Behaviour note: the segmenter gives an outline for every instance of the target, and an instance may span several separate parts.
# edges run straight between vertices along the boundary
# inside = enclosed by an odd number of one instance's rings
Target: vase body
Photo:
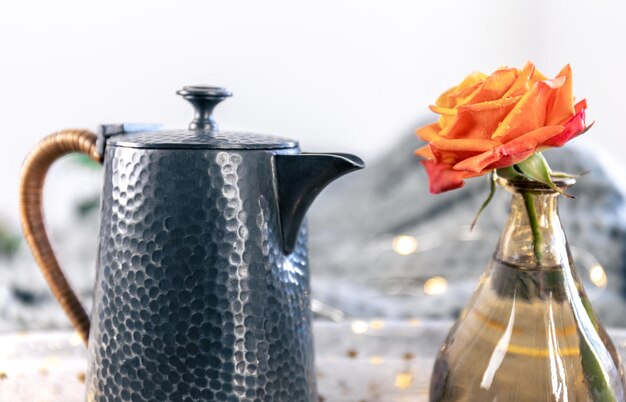
[[[441,348],[434,367],[430,390],[430,401],[534,401],[626,401],[623,369],[619,355],[605,330],[596,318],[574,266],[560,222],[557,207],[557,192],[532,184],[502,182],[513,194],[510,215],[497,248],[470,301],[451,330]]]

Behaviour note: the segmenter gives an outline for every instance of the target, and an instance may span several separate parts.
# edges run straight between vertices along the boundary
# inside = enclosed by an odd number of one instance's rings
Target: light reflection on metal
[[[608,280],[604,268],[598,263],[596,263],[590,267],[589,272],[589,276],[590,280],[595,286],[600,287],[606,287]]]
[[[418,242],[416,238],[412,236],[406,235],[399,235],[394,237],[392,241],[392,248],[396,253],[404,256],[412,254],[416,252],[418,248]]]
[[[283,270],[287,273],[287,277],[290,283],[297,285],[303,280],[301,278],[305,275],[302,269],[294,265],[289,259],[285,259],[283,265]]]
[[[400,372],[396,377],[394,382],[394,386],[401,389],[406,389],[410,387],[412,383],[413,377],[412,373],[410,372]]]
[[[367,332],[369,328],[369,324],[366,322],[361,320],[357,320],[352,323],[351,328],[352,332],[356,334],[363,334]]]
[[[446,292],[448,285],[448,280],[440,276],[434,276],[425,281],[423,288],[425,293],[429,295],[440,295]]]

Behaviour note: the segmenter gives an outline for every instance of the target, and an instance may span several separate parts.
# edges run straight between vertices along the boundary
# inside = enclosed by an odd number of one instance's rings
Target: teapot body
[[[294,252],[286,254],[283,249],[273,158],[278,154],[299,154],[298,147],[275,150],[168,149],[108,146],[105,151],[98,261],[89,339],[89,371],[87,381],[87,401],[215,400],[226,401],[317,401],[311,326],[310,293],[305,224],[301,226]]]
[[[86,130],[66,129],[43,138],[25,160],[20,181],[20,214],[25,238],[52,291],[90,352],[87,385],[87,401],[264,401],[317,402],[311,322],[311,306],[305,218],[306,211],[323,188],[344,174],[364,168],[363,160],[353,155],[340,153],[300,153],[297,141],[280,137],[243,132],[220,131],[211,113],[216,105],[232,94],[223,88],[207,86],[188,86],[177,92],[192,104],[196,112],[188,130],[158,130],[152,126],[129,124],[102,125],[98,135]],[[91,319],[66,279],[46,233],[42,209],[42,197],[45,175],[55,160],[71,152],[81,153],[104,166],[98,258]]]

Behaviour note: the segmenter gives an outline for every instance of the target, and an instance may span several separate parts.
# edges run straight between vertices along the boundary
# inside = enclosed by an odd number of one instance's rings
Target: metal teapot
[[[86,393],[88,401],[317,401],[314,370],[305,214],[317,194],[330,182],[348,172],[365,167],[361,159],[349,154],[301,154],[297,142],[288,139],[247,133],[219,131],[211,111],[231,93],[218,87],[190,86],[176,92],[194,105],[196,115],[187,130],[152,131],[127,125],[103,125],[98,135],[85,130],[64,130],[44,138],[25,160],[20,183],[20,212],[25,236],[51,289],[90,351]],[[71,152],[79,152],[104,165],[99,245],[93,307],[90,319],[63,275],[46,234],[42,210],[42,192],[46,171],[57,158]]]

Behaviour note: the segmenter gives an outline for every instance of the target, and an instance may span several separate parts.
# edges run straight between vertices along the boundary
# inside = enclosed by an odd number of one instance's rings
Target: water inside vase
[[[619,356],[604,329],[597,321],[571,262],[558,266],[520,266],[501,261],[494,258],[485,272],[470,302],[451,331],[439,354],[433,373],[430,396],[431,401],[534,401],[625,401],[623,377]]]

